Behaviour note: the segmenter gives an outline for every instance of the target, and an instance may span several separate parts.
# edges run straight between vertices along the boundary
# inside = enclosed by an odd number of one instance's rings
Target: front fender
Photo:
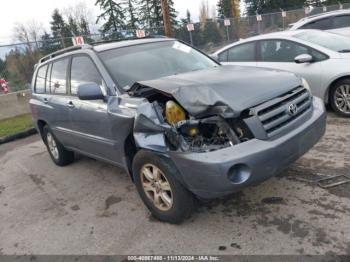
[[[153,103],[145,102],[138,107],[135,118],[134,125],[134,130],[133,134],[136,146],[139,148],[145,149],[158,152],[164,152],[168,151],[168,149],[165,138],[165,132],[167,129],[167,125],[163,121],[159,115],[158,111],[157,104]]]

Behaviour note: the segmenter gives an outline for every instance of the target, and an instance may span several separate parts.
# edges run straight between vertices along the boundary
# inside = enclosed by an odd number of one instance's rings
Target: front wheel
[[[69,164],[73,162],[74,160],[74,153],[65,149],[63,145],[59,142],[53,134],[52,132],[46,124],[43,129],[43,139],[51,158],[56,165],[60,166],[64,166]]]
[[[139,194],[144,203],[155,217],[160,220],[171,223],[178,224],[180,223],[189,217],[194,207],[194,197],[177,179],[178,172],[170,160],[147,151],[141,150],[136,155],[133,161],[133,174],[135,183]]]
[[[341,116],[350,117],[350,79],[343,79],[336,83],[332,88],[330,94],[330,103],[334,111]]]

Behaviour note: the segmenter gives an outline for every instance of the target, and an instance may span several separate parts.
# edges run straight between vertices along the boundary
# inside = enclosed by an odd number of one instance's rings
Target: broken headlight
[[[171,149],[175,150],[180,149],[184,151],[204,152],[213,151],[232,146],[248,140],[247,135],[246,128],[240,124],[240,121],[233,119],[226,119],[218,115],[199,119],[195,119],[187,114],[182,107],[172,100],[168,100],[164,106],[164,111],[165,119],[171,127],[165,133]]]
[[[175,102],[171,100],[170,99],[167,103],[166,101],[165,110],[165,114],[166,120],[169,124],[174,125],[181,121],[183,121],[186,119],[186,115],[185,112],[180,105],[179,105]]]

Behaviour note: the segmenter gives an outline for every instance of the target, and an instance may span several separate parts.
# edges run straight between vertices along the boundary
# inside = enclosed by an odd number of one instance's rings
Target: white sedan
[[[221,49],[211,56],[223,64],[250,66],[269,68],[288,71],[292,72],[304,78],[309,83],[312,93],[331,105],[334,111],[343,116],[350,117],[350,38],[340,35],[318,30],[299,30],[295,31],[287,31],[257,36],[236,42]]]

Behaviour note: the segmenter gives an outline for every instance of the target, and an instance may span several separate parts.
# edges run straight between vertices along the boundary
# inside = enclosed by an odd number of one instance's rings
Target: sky
[[[61,9],[68,8],[84,1],[88,7],[92,9],[93,16],[97,16],[99,13],[99,8],[94,6],[95,0],[22,0],[3,0],[1,6],[0,40],[0,45],[7,44],[13,42],[13,29],[16,22],[25,23],[29,21],[34,20],[42,24],[45,29],[49,31],[50,26],[51,14],[55,8]],[[186,16],[186,11],[188,8],[192,15],[193,20],[198,21],[199,7],[202,0],[174,0],[175,8],[179,13],[179,17],[182,18]],[[208,2],[209,7],[215,8],[216,6],[217,0],[204,0]]]

